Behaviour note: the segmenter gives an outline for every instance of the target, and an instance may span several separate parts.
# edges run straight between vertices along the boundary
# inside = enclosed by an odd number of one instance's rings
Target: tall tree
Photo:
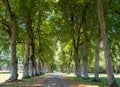
[[[17,26],[16,22],[17,24],[15,13],[12,11],[8,0],[3,0],[3,2],[5,5],[11,21],[11,24],[8,24],[6,21],[5,23],[10,30],[9,31],[11,32],[10,39],[11,55],[11,75],[9,79],[10,80],[17,80],[18,74],[18,61],[16,55],[16,38]]]
[[[101,0],[97,0],[97,2],[98,14],[100,25],[101,31],[101,35],[103,43],[104,49],[105,61],[106,65],[106,69],[108,81],[109,86],[113,87],[115,84],[116,86],[116,84],[115,80],[112,66],[111,59],[109,51],[108,39],[106,30],[106,26],[105,21],[103,9]]]

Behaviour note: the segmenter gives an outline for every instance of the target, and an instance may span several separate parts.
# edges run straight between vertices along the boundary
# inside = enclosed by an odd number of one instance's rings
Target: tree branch
[[[5,5],[8,12],[10,16],[10,19],[13,21],[15,17],[15,16],[10,7],[9,2],[8,0],[2,0]]]
[[[0,22],[8,28],[7,30],[3,30],[7,32],[10,37],[11,37],[11,35],[12,33],[10,24],[6,21],[6,19],[5,19]]]
[[[120,11],[116,10],[115,11],[120,17]]]

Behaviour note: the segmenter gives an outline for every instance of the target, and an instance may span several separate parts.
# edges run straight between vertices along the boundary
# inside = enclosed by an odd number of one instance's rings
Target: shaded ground
[[[94,85],[89,85],[81,83],[78,81],[76,81],[76,80],[69,77],[64,76],[64,74],[57,73],[57,74],[50,75],[42,84],[37,83],[39,84],[35,86],[35,85],[33,86],[38,87],[99,87]]]
[[[32,77],[28,79],[20,79],[14,82],[12,82],[0,83],[0,87],[108,87],[107,82],[106,74],[102,75],[100,73],[100,82],[95,82],[91,81],[93,80],[93,74],[89,74],[90,76],[91,77],[87,80],[82,79],[84,78],[79,78],[75,77],[75,76],[72,72],[71,74],[63,73],[56,73],[58,74],[53,73],[49,73],[41,76]],[[0,72],[0,78],[2,81],[4,79],[1,79],[1,78],[8,79],[9,75],[9,73],[7,72]],[[118,75],[116,75],[116,81],[118,85],[117,87],[120,87],[120,74]],[[21,75],[23,74],[21,73],[20,73]]]
[[[40,87],[70,87],[66,81],[61,77],[63,76],[59,74],[55,74],[50,77],[51,78],[46,79]]]

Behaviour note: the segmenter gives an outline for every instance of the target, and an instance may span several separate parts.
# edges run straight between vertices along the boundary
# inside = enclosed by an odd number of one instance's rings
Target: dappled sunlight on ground
[[[10,74],[10,72],[8,71],[0,71],[0,83],[2,83],[6,81],[8,78],[9,80]],[[22,73],[20,71],[18,74],[18,79],[21,79],[22,77]]]
[[[34,84],[30,87],[37,87],[42,86],[42,84]]]
[[[98,87],[100,86],[95,86],[89,85],[79,84],[75,84],[77,85],[72,85],[69,87]]]

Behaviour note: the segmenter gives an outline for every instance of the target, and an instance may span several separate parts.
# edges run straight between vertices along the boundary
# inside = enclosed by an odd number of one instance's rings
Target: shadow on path
[[[44,81],[42,85],[42,86],[39,87],[69,87],[68,83],[64,80],[60,74],[55,74],[53,75],[49,78]]]

